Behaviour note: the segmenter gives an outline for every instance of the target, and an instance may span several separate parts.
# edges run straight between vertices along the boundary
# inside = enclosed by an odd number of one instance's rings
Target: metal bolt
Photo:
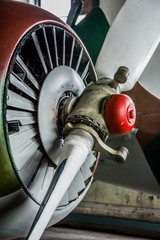
[[[127,67],[123,66],[121,66],[121,68],[120,66],[114,76],[114,80],[119,83],[121,83],[121,84],[126,82],[129,75],[129,69]]]

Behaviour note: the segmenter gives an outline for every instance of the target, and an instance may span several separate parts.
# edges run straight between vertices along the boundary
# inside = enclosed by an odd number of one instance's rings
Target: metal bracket
[[[103,142],[96,131],[91,127],[84,124],[75,124],[67,123],[65,127],[65,134],[67,134],[73,130],[78,129],[82,131],[83,132],[87,132],[93,137],[94,141],[93,151],[97,151],[105,154],[105,156],[117,163],[121,164],[124,163],[127,157],[129,152],[128,149],[122,146],[117,149],[116,150],[110,147]]]
[[[117,163],[121,164],[124,163],[127,157],[129,152],[128,149],[122,146],[117,149],[116,150],[110,147],[103,142],[100,138],[96,131],[92,129],[92,132],[90,132],[95,141],[95,144],[93,148],[94,151],[98,151],[105,154],[106,157],[110,158]]]

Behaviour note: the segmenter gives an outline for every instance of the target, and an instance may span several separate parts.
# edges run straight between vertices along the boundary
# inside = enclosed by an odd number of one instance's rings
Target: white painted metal
[[[83,177],[84,183],[91,175],[92,177],[92,173],[88,165],[87,161],[85,161],[82,166],[80,170],[81,170]]]
[[[69,65],[71,68],[72,64],[73,56],[75,44],[75,38],[73,38],[72,42],[72,46],[70,56],[70,60]]]
[[[22,189],[19,190],[14,193],[7,196],[3,197],[0,198],[0,217],[1,215],[0,222],[0,239],[11,239],[21,237],[26,237],[27,233],[28,232],[31,225],[31,219],[34,219],[39,208],[39,205],[37,204],[28,196],[25,193]],[[69,214],[80,202],[84,197],[88,190],[93,180],[93,178],[92,178],[81,195],[77,199],[67,206],[63,208],[59,209],[56,210],[49,223],[48,226],[50,226],[56,223],[61,220]],[[4,208],[5,210],[5,215],[4,212]]]
[[[43,33],[46,47],[49,61],[51,69],[53,69],[53,63],[52,62],[50,50],[48,42],[45,28],[43,26]]]
[[[102,9],[107,19],[109,24],[111,25],[113,22],[119,11],[123,5],[125,1],[126,0],[100,0],[100,4],[99,4],[101,9]]]
[[[38,169],[38,171],[34,178],[33,180],[32,178],[31,184],[30,182],[29,189],[31,194],[35,194],[33,195],[37,198],[36,199],[40,200],[41,191],[45,177],[48,166],[48,160],[47,162],[44,155],[41,161],[41,163]],[[52,177],[50,180],[51,182]]]
[[[75,177],[68,189],[61,201],[59,205],[59,207],[63,207],[65,205],[70,204],[68,203],[76,199],[81,191],[85,189],[86,187],[85,181],[91,178],[92,176],[92,171],[90,169],[90,164],[88,164],[88,160],[92,154],[90,154],[87,158],[85,162],[83,164],[78,172]],[[91,159],[93,159],[93,164],[95,161],[95,157]]]
[[[153,55],[150,60],[139,79],[140,84],[148,91],[153,95],[158,98],[160,99],[160,90],[159,92],[160,87],[160,83],[159,79],[160,73],[159,63],[160,57],[160,44],[159,44]],[[126,0],[100,0],[100,6],[104,13],[110,25],[112,25],[112,24],[118,13],[125,1]]]
[[[82,48],[78,59],[75,71],[77,72],[79,68],[82,58],[83,54],[83,48]]]
[[[15,149],[12,149],[12,154],[14,155],[14,159],[16,159],[16,161],[14,162],[18,170],[20,170],[23,166],[25,164],[29,161],[31,155],[35,152],[36,152],[37,148],[40,146],[40,142],[38,138],[39,137],[34,137],[28,142],[26,142],[22,144],[22,145]]]
[[[69,198],[70,202],[71,201],[77,198],[78,197],[78,193],[75,179],[74,179],[71,184],[68,190]]]
[[[36,123],[36,113],[35,115],[32,113],[23,111],[9,110],[8,108],[7,113],[7,121],[17,121],[17,119],[20,123],[20,125],[26,125]]]
[[[90,63],[91,62],[88,62],[81,76],[81,79],[84,80],[88,72],[89,67]]]
[[[3,197],[0,198],[0,217],[1,215],[0,222],[0,239],[11,239],[23,236],[25,236],[31,224],[31,219],[33,219],[37,212],[39,207],[30,197],[26,195],[24,191],[21,189],[18,191],[14,192],[14,193],[7,196]],[[4,214],[4,210],[5,208],[5,212]]]
[[[63,140],[59,136],[57,129],[58,112],[57,111],[58,102],[63,93],[69,91],[73,92],[75,95],[79,96],[82,92],[85,86],[80,77],[74,70],[66,66],[59,66],[51,71],[46,78],[42,87],[40,94],[38,108],[38,120],[40,136],[45,150],[50,159],[57,165],[58,163],[60,154],[62,150],[63,144]]]
[[[19,172],[20,177],[21,175],[21,179],[22,179],[24,184],[28,187],[29,183],[30,185],[32,180],[33,180],[33,176],[36,174],[37,170],[37,168],[39,164],[42,159],[44,153],[43,153],[42,149],[38,148],[30,157],[26,163],[25,165],[24,163],[24,165]]]
[[[54,41],[55,55],[56,62],[56,66],[59,66],[58,57],[58,53],[57,44],[56,35],[56,31],[55,27],[53,27],[52,32]]]
[[[69,204],[69,197],[68,188],[67,191],[65,193],[58,206],[61,207],[62,206],[63,207]]]
[[[28,187],[31,194],[34,195],[35,198],[40,205],[47,191],[52,179],[54,175],[55,170],[54,170],[53,166],[49,166],[49,161],[47,161],[46,156],[44,156],[39,167],[38,171],[35,176],[35,177],[32,181]]]
[[[158,98],[160,99],[160,44],[159,44],[153,55],[145,69],[140,78],[139,81],[142,86],[153,95]]]
[[[73,136],[68,136],[65,140],[64,145],[59,164],[65,160],[67,160],[63,170],[56,184],[54,189],[49,198],[37,221],[31,230],[31,231],[27,239],[30,240],[40,239],[41,236],[43,232],[48,224],[58,205],[67,190],[77,173],[79,169],[82,165],[86,159],[87,157],[91,152],[94,142],[86,139],[82,139],[81,137],[72,135]]]
[[[65,39],[66,41],[66,31],[64,31],[63,34],[63,52],[62,57],[63,55],[62,65],[65,65],[65,61],[66,55],[65,57],[66,44]]]
[[[82,172],[80,171],[79,170],[76,176],[75,175],[75,179],[77,190],[77,192],[79,192],[85,189],[85,184],[83,178]]]
[[[44,69],[45,74],[49,73],[48,72],[48,70],[44,59],[40,44],[39,45],[39,41],[37,37],[36,32],[33,32],[32,35],[33,40],[38,54],[41,62]]]
[[[96,63],[96,70],[99,78],[104,77],[111,77],[112,79],[119,66],[127,66],[130,70],[130,74],[128,80],[125,84],[121,85],[121,89],[124,91],[129,90],[133,87],[135,83],[139,78],[148,63],[159,43],[160,37],[160,0],[145,0],[137,1],[139,0],[130,1],[132,0],[127,0],[119,12],[112,25],[107,35]]]
[[[12,148],[13,150],[19,147],[24,143],[27,142],[28,144],[32,141],[33,137],[37,135],[38,133],[38,129],[36,128],[32,125],[27,125],[25,126],[20,126],[19,128],[19,132],[12,134],[9,136],[10,143],[12,146]]]
[[[34,103],[26,98],[25,98],[14,92],[10,90],[8,90],[8,96],[7,105],[13,107],[21,109],[25,109],[26,110],[35,112],[36,111],[36,107]]]
[[[51,167],[50,161],[48,161],[48,165],[45,173],[45,178],[44,176],[43,182],[41,187],[42,195],[43,195],[42,199],[45,195],[47,190],[48,190],[48,185],[49,187],[52,178],[53,178],[55,171],[54,167],[52,165]]]
[[[56,223],[62,219],[63,218],[67,216],[80,202],[84,197],[88,190],[93,180],[93,176],[88,183],[85,189],[81,193],[78,198],[77,198],[68,205],[62,208],[58,208],[53,215],[48,225],[49,226],[50,226]]]
[[[34,86],[38,89],[40,88],[38,83],[35,78],[26,65],[17,53],[16,59],[17,63],[23,68],[26,73],[28,78]]]
[[[16,74],[12,73],[10,75],[10,83],[26,94],[33,99],[37,100],[37,98],[38,98],[36,94],[29,86],[19,79],[19,78]]]
[[[95,162],[96,158],[94,155],[94,152],[93,152],[88,156],[87,161],[87,163],[89,166],[91,168]]]

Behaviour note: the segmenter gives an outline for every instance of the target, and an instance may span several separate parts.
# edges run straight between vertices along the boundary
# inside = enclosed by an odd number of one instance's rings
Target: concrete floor
[[[137,191],[100,182],[96,182],[93,183],[84,199],[79,205],[72,213],[79,215],[89,215],[114,218],[115,217],[121,218],[125,220],[146,221],[146,223],[160,224],[160,198],[149,194]],[[154,229],[153,231],[148,233],[149,229],[143,229],[144,235],[140,234],[136,236],[151,236],[150,238],[144,237],[143,238],[139,237],[128,236],[126,235],[132,233],[132,234],[136,233],[136,228],[126,231],[122,227],[121,231],[117,231],[117,227],[112,229],[106,222],[106,229],[100,229],[105,232],[100,232],[94,231],[95,227],[92,222],[86,227],[87,223],[80,220],[76,222],[76,219],[73,220],[69,219],[65,224],[58,227],[51,227],[46,230],[40,240],[114,240],[139,240],[156,239],[160,239],[160,230],[154,233]],[[110,233],[106,233],[107,229],[111,230],[116,234]],[[91,231],[81,229],[87,229],[91,229]],[[97,224],[101,225],[97,220]],[[25,240],[23,239],[17,239],[20,240]],[[122,234],[117,234],[119,232]]]
[[[85,230],[74,229],[70,228],[52,227],[45,231],[41,239],[42,240],[123,240],[143,240],[152,239],[150,238],[143,238],[128,236],[113,234],[109,233],[97,232]]]

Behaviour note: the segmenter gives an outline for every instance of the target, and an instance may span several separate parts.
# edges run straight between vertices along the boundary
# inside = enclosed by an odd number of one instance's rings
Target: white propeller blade
[[[151,59],[146,67],[144,71],[139,79],[140,84],[149,92],[157,98],[160,99],[160,78],[159,80],[160,72],[159,62],[160,60],[160,44],[159,44]]]
[[[111,25],[118,13],[125,1],[125,0],[100,0],[100,7],[104,13],[107,19],[109,24]]]
[[[29,240],[36,240],[40,239],[40,238],[48,224],[50,220],[62,198],[72,182],[78,171],[86,159],[88,155],[91,151],[93,146],[93,141],[87,141],[86,139],[82,139],[81,137],[73,135],[69,136],[65,139],[65,141],[64,146],[61,157],[59,166],[51,184],[50,190],[46,196],[41,206],[33,223],[27,238]]]
[[[110,28],[103,45],[95,66],[99,78],[106,77],[112,78],[117,70],[121,66],[125,66],[129,68],[130,74],[127,82],[121,86],[122,91],[126,91],[131,89],[139,78],[148,63],[159,43],[160,39],[160,0],[127,0],[122,7]]]

